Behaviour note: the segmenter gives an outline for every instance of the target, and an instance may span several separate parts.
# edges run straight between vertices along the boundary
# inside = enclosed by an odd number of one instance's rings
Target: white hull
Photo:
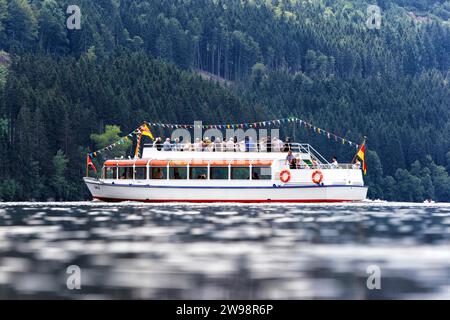
[[[130,201],[153,202],[243,202],[247,203],[260,202],[341,202],[360,201],[366,199],[367,187],[355,185],[328,185],[323,186],[311,185],[275,184],[274,187],[273,181],[248,183],[244,186],[231,184],[223,185],[213,184],[198,186],[180,183],[176,185],[170,184],[153,184],[143,181],[129,181],[122,183],[99,180],[91,178],[84,179],[94,199],[106,201]]]

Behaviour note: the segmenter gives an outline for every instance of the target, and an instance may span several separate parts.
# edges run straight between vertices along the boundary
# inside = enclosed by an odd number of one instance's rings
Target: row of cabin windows
[[[271,167],[252,167],[250,172],[250,167],[231,167],[230,178],[234,180],[246,180],[250,179],[250,174],[253,180],[271,180]],[[133,167],[106,167],[104,171],[104,179],[126,179],[133,179]],[[210,167],[209,174],[209,179],[216,180],[228,180],[229,174],[229,167]],[[188,167],[169,167],[169,179],[174,180],[183,180],[187,179],[188,171]],[[204,179],[208,179],[208,167],[189,167],[189,180]],[[149,179],[167,179],[167,167],[151,167],[149,171]],[[134,167],[134,180],[143,180],[147,179],[147,167]]]

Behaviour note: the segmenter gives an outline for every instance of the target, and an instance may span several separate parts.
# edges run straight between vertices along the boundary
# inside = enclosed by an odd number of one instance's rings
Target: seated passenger
[[[220,138],[215,138],[214,143],[214,151],[217,152],[222,152],[223,150],[223,146]]]
[[[267,138],[261,138],[259,144],[259,151],[262,152],[266,152],[267,150]]]
[[[239,151],[242,152],[246,152],[246,145],[245,140],[242,140],[239,144]]]
[[[339,168],[339,165],[337,161],[337,157],[335,155],[332,159],[332,163],[331,164],[332,168]]]
[[[207,136],[204,141],[204,151],[206,151],[210,152],[214,151],[214,145],[212,141]]]
[[[194,151],[202,151],[202,143],[199,138],[196,138],[194,145]]]
[[[255,180],[259,180],[259,176],[257,172],[253,172],[252,179]]]
[[[355,169],[361,169],[361,161],[360,163],[359,159],[356,159],[355,163],[352,165],[352,168]]]
[[[181,146],[179,138],[176,138],[174,142],[173,149],[175,151],[182,151],[182,144]]]
[[[192,147],[191,143],[189,141],[184,144],[182,149],[184,150],[182,151],[191,151]]]
[[[171,141],[170,143],[170,138],[167,138],[163,145],[163,150],[166,151],[170,151],[172,150]]]
[[[227,141],[226,146],[226,151],[229,152],[234,152],[235,149],[234,140],[231,136],[230,139]]]

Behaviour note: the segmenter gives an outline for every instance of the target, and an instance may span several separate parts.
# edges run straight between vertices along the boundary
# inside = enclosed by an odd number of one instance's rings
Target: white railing
[[[326,159],[311,146],[308,144],[293,143],[289,142],[269,143],[251,143],[253,142],[245,143],[237,143],[225,142],[217,143],[213,142],[209,143],[200,142],[192,143],[162,143],[146,144],[145,147],[149,147],[157,149],[157,150],[166,152],[173,151],[206,152],[287,152],[290,150],[293,152],[299,152],[309,154],[321,163],[329,163]]]

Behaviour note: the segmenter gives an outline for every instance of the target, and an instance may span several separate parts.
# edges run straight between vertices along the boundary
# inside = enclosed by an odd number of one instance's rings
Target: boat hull
[[[135,184],[131,183],[127,184],[107,183],[100,180],[89,178],[85,178],[85,182],[91,193],[93,198],[99,200],[109,202],[134,201],[143,202],[190,202],[197,203],[220,202],[233,202],[248,203],[271,202],[313,203],[328,202],[346,202],[361,201],[367,198],[367,187],[354,185],[328,185],[323,186],[313,185],[280,185],[275,184],[271,185],[243,186],[196,186],[178,185],[180,186],[167,185]]]

